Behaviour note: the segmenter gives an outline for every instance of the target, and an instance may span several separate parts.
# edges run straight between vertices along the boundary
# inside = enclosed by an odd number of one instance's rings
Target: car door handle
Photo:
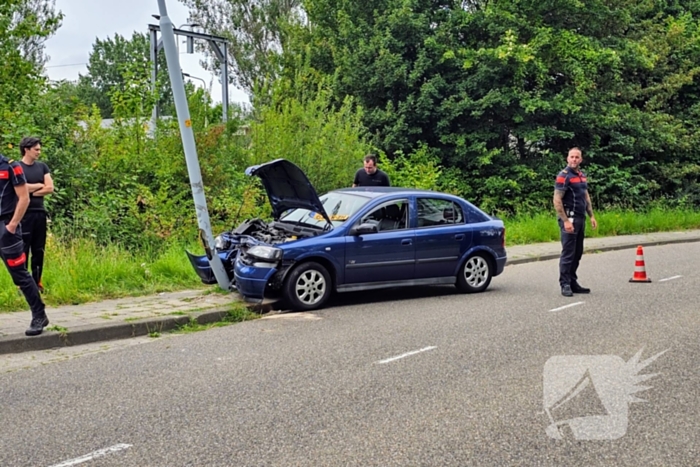
[[[463,240],[465,238],[464,234],[457,234],[456,236],[455,234],[455,239],[459,241]]]
[[[410,239],[403,239],[401,242],[402,245],[410,245],[412,244],[412,240]]]

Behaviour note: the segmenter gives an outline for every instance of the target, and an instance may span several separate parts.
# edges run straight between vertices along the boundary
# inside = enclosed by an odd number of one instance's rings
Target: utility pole
[[[223,48],[223,52],[221,54],[224,59],[221,62],[221,71],[222,93],[222,112],[223,122],[228,122],[228,106],[229,102],[228,85],[229,78],[228,75],[228,45],[226,41],[222,43]]]
[[[220,288],[229,291],[231,283],[215,248],[212,248],[214,241],[210,221],[192,126],[179,59],[173,25],[167,14],[165,0],[158,0],[160,15],[160,26],[167,63],[168,71],[173,93],[176,110],[193,196],[201,238],[214,275]]]
[[[157,60],[158,52],[158,44],[157,31],[152,29],[149,30],[150,44],[150,59],[152,68],[151,77],[152,92],[155,94],[157,90],[157,78],[158,64]],[[156,99],[153,106],[151,120],[151,131],[155,132],[157,122],[159,115],[159,107]]]

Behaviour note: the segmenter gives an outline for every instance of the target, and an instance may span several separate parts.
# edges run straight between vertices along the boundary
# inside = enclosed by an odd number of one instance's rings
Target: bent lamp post
[[[167,14],[165,0],[158,0],[160,15],[160,27],[166,59],[183,146],[194,200],[200,235],[204,245],[206,253],[219,287],[225,290],[230,290],[230,281],[219,256],[211,250],[214,242],[199,163],[184,85],[184,81],[181,71],[174,32],[173,24]]]

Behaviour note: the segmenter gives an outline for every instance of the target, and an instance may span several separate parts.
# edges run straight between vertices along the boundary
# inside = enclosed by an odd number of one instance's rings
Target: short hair
[[[582,155],[583,152],[582,151],[579,147],[573,147],[570,149],[569,150],[567,154],[571,152],[572,151],[577,151]]]
[[[26,150],[30,149],[36,146],[37,145],[42,144],[40,139],[35,137],[24,137],[20,142],[20,146],[19,144],[21,155],[24,156],[26,151]]]
[[[364,157],[363,161],[366,162],[372,161],[375,166],[377,165],[377,159],[376,155],[372,154],[368,154]]]

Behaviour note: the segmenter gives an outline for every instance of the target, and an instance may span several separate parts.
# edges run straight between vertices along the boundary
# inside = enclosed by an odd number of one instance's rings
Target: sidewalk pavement
[[[210,288],[199,290],[189,290],[142,297],[131,297],[84,304],[46,308],[51,323],[41,336],[28,337],[23,333],[31,321],[31,313],[27,311],[0,313],[0,354],[7,354],[32,351],[147,335],[154,332],[162,333],[176,328],[194,319],[201,325],[222,320],[234,303],[242,303],[238,294],[224,294],[212,293]],[[610,237],[586,238],[585,249],[587,253],[657,245],[700,241],[700,229],[691,231],[668,232]],[[561,246],[559,241],[507,247],[508,265],[520,264],[535,261],[554,259],[559,257]]]

